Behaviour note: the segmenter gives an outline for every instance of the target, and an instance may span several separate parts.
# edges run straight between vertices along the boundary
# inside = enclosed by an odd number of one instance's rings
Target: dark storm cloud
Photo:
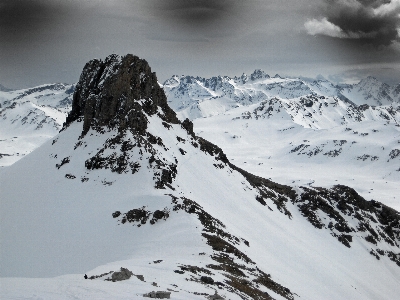
[[[203,29],[210,26],[230,26],[229,20],[232,20],[244,12],[244,7],[239,0],[147,0],[148,5],[147,5],[151,12],[162,21],[171,24],[179,26],[184,30],[196,30]]]
[[[313,76],[320,73],[325,76],[342,69],[355,68],[373,63],[378,67],[382,63],[398,66],[400,43],[395,43],[390,47],[365,47],[360,41],[378,41],[379,35],[385,38],[380,44],[393,40],[393,29],[397,23],[396,12],[400,0],[390,2],[359,0],[346,1],[310,0],[0,0],[0,83],[11,88],[29,87],[50,82],[76,82],[84,64],[94,57],[104,58],[111,53],[121,54],[132,53],[148,60],[161,79],[165,80],[172,74],[195,74],[201,76],[213,76],[217,74],[235,75],[261,68],[273,74],[284,72],[288,74]],[[309,16],[316,18],[309,21],[307,30],[311,35],[320,34],[338,38],[316,38],[305,35],[302,25]],[[383,33],[385,27],[389,33]]]
[[[41,31],[51,26],[60,19],[62,12],[62,6],[58,5],[54,5],[55,1],[35,0],[37,1],[27,0],[2,0],[0,3],[0,38],[9,40],[10,41],[18,41],[22,39],[26,39],[30,35],[33,39],[33,35],[40,34]]]
[[[389,45],[396,41],[400,40],[399,36],[400,26],[400,0],[325,0],[322,18],[310,20],[305,23],[306,30],[313,35],[319,34],[339,38],[358,39],[364,42],[376,45]]]

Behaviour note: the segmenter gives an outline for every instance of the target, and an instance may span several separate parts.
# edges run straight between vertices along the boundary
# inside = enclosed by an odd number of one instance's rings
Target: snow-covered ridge
[[[366,104],[371,106],[392,105],[400,102],[399,86],[392,87],[372,77],[367,78],[354,85],[336,85],[326,80],[310,80],[290,78],[282,78],[278,75],[271,77],[261,70],[255,70],[249,77],[245,74],[239,77],[218,76],[206,79],[201,77],[187,76],[173,76],[164,82],[163,87],[168,99],[169,105],[177,112],[181,119],[188,117],[192,119],[220,114],[238,106],[246,106],[276,97],[283,99],[293,99],[311,95],[337,98],[358,105]]]
[[[7,276],[51,276],[78,272],[80,280],[72,275],[40,281],[42,285],[34,287],[30,284],[20,288],[27,281],[17,278],[5,279],[6,287],[0,291],[2,298],[54,297],[54,288],[49,287],[52,282],[60,287],[56,293],[58,298],[111,298],[116,299],[139,298],[155,289],[170,292],[172,299],[337,299],[394,299],[399,293],[400,265],[400,213],[377,201],[366,201],[351,188],[341,185],[330,188],[280,184],[252,174],[234,165],[219,147],[196,135],[189,120],[179,121],[166,104],[166,98],[145,61],[129,55],[120,59],[116,57],[93,61],[86,65],[75,93],[72,110],[62,131],[30,155],[0,172],[1,225],[2,257],[0,271]],[[109,281],[120,270],[129,276],[121,285]],[[248,122],[246,118],[230,122]],[[88,273],[89,280],[84,280],[83,273]],[[107,73],[111,64],[115,70]],[[127,296],[125,290],[133,291]]]
[[[71,108],[72,98],[74,91],[74,85],[65,84],[61,83],[57,83],[53,84],[48,84],[26,89],[18,90],[0,90],[0,103],[2,108],[20,100],[25,101],[29,101],[37,105],[43,106],[44,105],[59,109],[65,112],[69,112]]]
[[[384,106],[370,106],[366,104],[358,106],[338,98],[312,95],[308,95],[304,97],[289,99],[272,98],[272,99],[263,101],[255,106],[258,106],[252,111],[244,111],[242,118],[282,118],[290,119],[295,123],[307,128],[316,129],[326,129],[358,122],[376,122],[396,125],[400,124],[400,105],[396,104]]]

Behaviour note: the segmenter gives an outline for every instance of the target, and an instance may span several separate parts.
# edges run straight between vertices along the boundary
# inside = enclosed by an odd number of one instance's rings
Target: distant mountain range
[[[382,200],[395,207],[399,207],[397,182],[400,178],[400,166],[397,161],[400,150],[398,126],[400,121],[399,85],[392,87],[369,76],[355,85],[335,85],[325,80],[282,78],[278,75],[271,77],[261,70],[256,70],[249,76],[244,74],[240,77],[217,76],[208,79],[190,76],[173,76],[162,84],[170,106],[177,112],[178,119],[194,119],[194,131],[221,146],[225,152],[241,166],[265,177],[287,183],[296,182],[304,184],[314,182],[320,185],[329,186],[340,180],[343,184],[351,185],[366,197]],[[75,85],[49,84],[29,89],[10,91],[0,91],[0,166],[10,165],[24,156],[58,133],[71,107]],[[284,166],[291,165],[291,172],[286,172]],[[266,163],[273,165],[273,169],[263,167]],[[305,169],[313,169],[312,173],[304,174]],[[320,167],[322,163],[330,172]],[[246,153],[253,153],[250,160]]]
[[[400,153],[384,148],[379,154],[368,152],[374,139],[383,138],[386,147],[392,147],[394,141],[388,138],[398,133],[398,111],[391,113],[389,108],[361,107],[336,97],[313,94],[298,95],[293,99],[271,98],[233,108],[212,117],[180,120],[146,61],[132,55],[122,56],[112,55],[103,60],[95,59],[87,63],[74,90],[70,109],[60,132],[22,159],[0,170],[1,274],[2,287],[0,297],[5,299],[30,298],[126,299],[165,295],[173,299],[325,299],[395,299],[400,293],[400,213],[379,200],[364,199],[356,190],[339,182],[329,187],[321,187],[312,182],[287,184],[266,178],[246,168],[247,164],[237,158],[260,163],[264,171],[275,167],[268,156],[274,147],[282,151],[283,158],[296,157],[281,164],[287,173],[299,171],[290,165],[317,156],[322,172],[331,172],[325,159],[337,165],[343,163],[352,164],[350,157],[362,149],[375,156],[362,156],[357,162],[398,164]],[[21,129],[34,122],[24,123],[22,113],[26,114],[24,98],[32,96],[31,111],[63,112],[56,99],[70,99],[71,86],[42,87],[47,96],[27,92],[19,99],[2,101],[3,124]],[[320,128],[331,126],[330,116],[347,112],[342,124],[329,130]],[[57,118],[43,117],[43,128],[29,127],[27,132],[55,126]],[[299,179],[312,174],[315,162],[311,162]],[[328,140],[334,135],[344,135],[346,139]],[[198,135],[209,136],[219,144],[211,142]],[[317,138],[329,141],[317,145]]]
[[[222,113],[238,106],[246,106],[274,98],[285,99],[295,99],[308,96],[335,98],[350,104],[375,106],[390,105],[400,103],[400,83],[393,87],[379,81],[373,77],[369,77],[353,85],[336,85],[326,80],[311,80],[287,78],[282,78],[278,75],[272,77],[260,70],[256,70],[249,76],[244,74],[240,77],[231,78],[226,76],[219,76],[206,79],[201,77],[185,76],[174,76],[164,82],[163,86],[167,96],[168,102],[181,118],[187,117],[193,119],[200,117],[207,117]]]

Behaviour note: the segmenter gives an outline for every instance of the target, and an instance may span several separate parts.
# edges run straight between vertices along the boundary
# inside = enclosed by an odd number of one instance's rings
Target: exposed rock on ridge
[[[76,120],[83,120],[83,136],[92,128],[102,133],[106,127],[116,129],[120,132],[114,138],[108,139],[102,148],[93,156],[84,163],[87,170],[109,169],[113,172],[135,174],[142,167],[147,165],[140,157],[134,161],[131,149],[142,147],[147,154],[148,167],[153,169],[154,188],[175,190],[177,187],[174,182],[177,176],[178,158],[172,153],[173,161],[165,158],[163,153],[158,151],[155,147],[160,146],[168,153],[168,147],[159,135],[155,136],[148,131],[148,117],[157,114],[161,119],[165,128],[169,129],[172,124],[180,124],[188,133],[188,140],[192,146],[215,158],[214,168],[219,169],[229,168],[240,173],[257,192],[256,201],[266,207],[268,201],[272,201],[279,211],[292,218],[292,204],[315,228],[329,230],[332,236],[349,248],[356,231],[360,237],[373,244],[371,254],[375,255],[377,250],[381,256],[387,256],[398,265],[400,261],[398,229],[400,217],[399,213],[391,211],[379,203],[379,210],[369,210],[372,204],[359,196],[354,190],[339,185],[331,189],[297,187],[297,190],[289,186],[282,185],[253,175],[233,165],[219,147],[195,135],[192,122],[187,118],[181,123],[177,118],[175,112],[169,107],[164,92],[158,84],[156,76],[151,70],[147,62],[132,55],[120,56],[112,55],[103,60],[92,60],[86,64],[76,88],[73,100],[73,108],[67,119],[66,126]],[[129,215],[135,215],[135,220],[145,224],[150,215],[143,210],[143,216],[136,220],[137,214],[135,209],[127,213],[127,220],[130,220]],[[316,97],[302,98],[303,105],[310,107],[320,100],[325,100]],[[256,119],[260,111],[273,112],[270,99],[270,108],[253,111]],[[328,215],[330,220],[325,223],[319,217],[319,211]],[[179,144],[185,145],[185,138],[176,137]],[[354,215],[361,222],[345,220]],[[376,226],[368,222],[370,218],[377,219]],[[122,153],[115,152],[106,150],[120,148]],[[133,139],[126,134],[127,130],[134,134]],[[180,148],[180,154],[185,155],[186,151]],[[343,196],[344,190],[349,192]],[[266,105],[268,101],[260,103]],[[354,211],[361,211],[355,215]],[[353,201],[354,196],[357,201]]]
[[[128,128],[135,132],[142,133],[147,129],[147,120],[146,115],[158,114],[160,118],[169,123],[179,123],[175,113],[167,104],[167,100],[163,90],[159,86],[157,81],[156,74],[150,71],[151,69],[146,61],[130,54],[123,57],[114,54],[107,57],[104,61],[97,59],[89,61],[84,67],[73,98],[72,109],[66,120],[66,127],[67,125],[83,116],[83,136],[91,127],[104,126],[114,127],[118,126],[119,130],[123,130]]]

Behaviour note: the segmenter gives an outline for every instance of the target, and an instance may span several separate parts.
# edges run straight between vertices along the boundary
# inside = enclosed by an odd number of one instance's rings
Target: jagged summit
[[[123,57],[114,54],[107,57],[104,61],[97,59],[92,60],[87,63],[84,68],[81,75],[73,98],[72,109],[66,120],[67,125],[83,116],[83,133],[86,133],[90,127],[105,126],[113,127],[117,126],[122,130],[128,128],[137,132],[143,132],[147,126],[147,117],[156,114],[165,121],[171,123],[177,123],[179,122],[174,111],[167,104],[167,100],[164,92],[157,82],[156,74],[152,72],[146,60],[141,59],[136,56],[129,54]]]
[[[251,80],[253,81],[261,79],[265,79],[270,78],[270,76],[264,72],[264,71],[260,69],[256,69],[250,76]]]

